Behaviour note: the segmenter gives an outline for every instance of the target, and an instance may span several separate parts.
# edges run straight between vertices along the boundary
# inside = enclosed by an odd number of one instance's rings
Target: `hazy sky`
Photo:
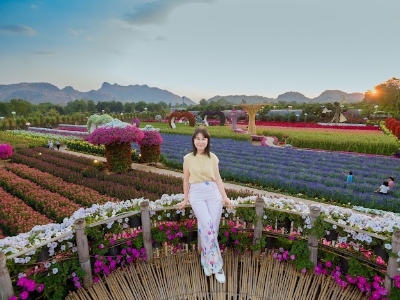
[[[87,91],[100,88],[103,82],[122,85],[146,84],[150,86],[168,90],[180,96],[185,96],[195,101],[217,95],[259,95],[274,98],[287,91],[297,91],[312,99],[327,89],[338,89],[348,92],[363,92],[392,77],[400,77],[400,0],[390,0],[181,0],[42,0],[36,1],[14,0],[0,0],[0,85],[23,82],[49,82],[60,88],[71,86],[80,91]]]

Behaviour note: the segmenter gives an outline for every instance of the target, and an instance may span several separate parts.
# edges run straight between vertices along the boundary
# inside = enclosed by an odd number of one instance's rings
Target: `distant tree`
[[[15,111],[18,115],[19,116],[26,116],[31,113],[33,108],[33,104],[28,101],[21,99],[13,99],[11,100],[10,101],[10,107],[11,111]]]
[[[142,101],[141,101],[137,103],[135,109],[138,112],[142,112],[146,109],[143,108],[147,107],[148,104],[146,102]]]
[[[79,112],[83,113],[88,111],[88,105],[86,100],[82,99],[78,100],[75,100],[67,103],[65,110],[66,113],[71,114]]]
[[[394,112],[399,115],[400,111],[400,79],[394,77],[382,83],[375,86],[375,93],[369,90],[365,93],[365,97],[363,101],[364,103],[375,104],[379,104],[380,110],[384,110],[388,112]]]
[[[135,111],[136,103],[134,102],[128,102],[124,103],[124,112],[129,113],[133,112]]]
[[[92,113],[96,112],[96,105],[93,100],[88,100],[87,103],[87,108],[88,112]]]
[[[202,106],[206,107],[207,105],[207,100],[203,99],[201,99],[199,103],[200,106]]]

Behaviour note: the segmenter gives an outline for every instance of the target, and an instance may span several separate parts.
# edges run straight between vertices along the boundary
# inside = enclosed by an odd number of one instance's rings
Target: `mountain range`
[[[100,89],[86,92],[81,92],[70,86],[61,89],[49,83],[21,83],[4,85],[0,85],[0,101],[4,102],[13,99],[22,99],[35,104],[46,102],[63,105],[69,102],[77,99],[92,100],[95,102],[104,101],[136,102],[143,101],[147,103],[156,103],[163,101],[173,106],[179,105],[183,102],[187,105],[194,105],[198,104],[186,97],[182,97],[165,90],[145,85],[135,85],[123,86],[116,84],[111,84],[104,82]],[[315,98],[308,98],[302,94],[297,92],[287,92],[278,96],[276,99],[262,96],[233,95],[223,96],[214,96],[206,101],[216,101],[222,98],[231,103],[236,104],[242,103],[243,99],[248,103],[267,103],[283,101],[287,102],[312,103],[344,102],[351,103],[360,102],[364,97],[364,93],[353,93],[349,94],[339,90],[326,90]]]

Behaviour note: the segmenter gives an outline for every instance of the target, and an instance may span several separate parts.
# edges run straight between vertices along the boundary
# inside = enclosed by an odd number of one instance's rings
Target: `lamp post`
[[[106,113],[105,112],[104,108],[102,111],[102,114]]]
[[[5,131],[5,117],[0,117],[0,119],[2,122],[2,130]]]
[[[13,111],[11,113],[13,117],[14,122],[15,120],[15,125],[17,125],[16,122],[16,113],[17,112]],[[16,127],[15,126],[15,128],[16,128]]]
[[[377,105],[374,106],[375,112],[376,113],[379,106]]]
[[[124,115],[121,111],[120,116],[121,116],[121,120],[123,120],[123,117]]]
[[[299,116],[301,116],[297,113],[296,112],[296,117],[297,123],[299,120]]]
[[[307,121],[307,115],[309,114],[305,113],[304,114],[304,119],[306,123]]]

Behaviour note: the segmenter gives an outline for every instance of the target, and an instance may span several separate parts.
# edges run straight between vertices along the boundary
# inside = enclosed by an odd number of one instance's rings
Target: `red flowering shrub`
[[[6,159],[12,156],[13,150],[12,146],[8,144],[0,144],[0,159]]]

